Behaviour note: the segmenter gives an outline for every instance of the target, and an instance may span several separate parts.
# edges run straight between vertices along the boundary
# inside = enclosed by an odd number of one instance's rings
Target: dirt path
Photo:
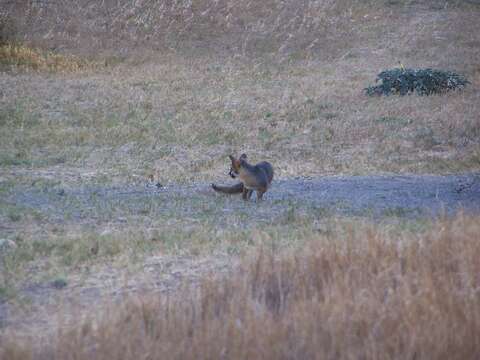
[[[104,222],[123,222],[127,216],[150,218],[189,217],[193,219],[204,216],[207,210],[214,222],[221,225],[239,212],[243,214],[245,222],[272,221],[290,207],[302,210],[316,209],[330,215],[379,217],[396,215],[409,217],[426,216],[434,216],[445,210],[449,215],[462,208],[468,211],[480,211],[480,174],[466,174],[464,175],[436,176],[374,176],[328,177],[313,179],[302,179],[276,180],[262,203],[239,201],[239,196],[217,194],[205,183],[181,186],[169,185],[159,189],[142,186],[130,186],[116,187],[92,186],[68,189],[55,187],[47,188],[17,188],[10,192],[7,201],[18,206],[34,209],[49,217],[51,221],[68,222],[81,222],[98,224]]]
[[[480,175],[465,175],[463,176],[395,176],[335,177],[303,181],[281,182],[278,187],[279,192],[271,195],[275,198],[292,198],[319,206],[324,206],[337,213],[348,215],[371,215],[375,216],[392,215],[396,212],[401,216],[436,215],[445,210],[449,214],[461,208],[477,212],[480,208]]]

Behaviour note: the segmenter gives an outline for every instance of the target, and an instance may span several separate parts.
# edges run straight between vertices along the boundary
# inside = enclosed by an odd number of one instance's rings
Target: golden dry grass
[[[7,44],[0,44],[0,69],[14,71],[45,71],[58,73],[73,72],[77,72],[81,70],[92,69],[99,65],[73,56],[68,56],[40,50],[23,45],[12,43]]]
[[[172,295],[138,298],[121,305],[112,305],[107,314],[90,314],[97,321],[87,320],[68,330],[62,329],[52,344],[44,344],[35,357],[39,359],[222,359],[353,359],[474,359],[480,351],[480,298],[478,291],[480,284],[480,235],[479,218],[460,215],[455,218],[439,220],[430,230],[420,236],[408,232],[393,233],[379,227],[371,226],[345,228],[342,236],[314,235],[307,248],[292,254],[277,254],[264,247],[254,261],[245,261],[243,267],[225,278],[206,278],[199,287],[189,288]],[[34,350],[30,344],[11,338],[2,343],[0,358],[13,360],[30,358]]]
[[[30,2],[24,0],[11,3],[7,0],[0,17],[11,25],[3,30],[8,36],[20,38],[25,37],[30,41],[40,45],[72,49],[76,52],[126,53],[142,51],[148,48],[163,51],[167,49],[184,50],[188,48],[200,52],[223,49],[237,54],[276,53],[288,54],[292,51],[307,51],[318,50],[333,37],[338,38],[335,32],[346,32],[354,34],[348,27],[351,17],[358,18],[364,15],[367,6],[383,4],[377,0],[359,4],[346,0],[334,1],[327,0],[306,2],[271,0],[256,2],[226,0],[216,1],[201,0],[197,1],[175,1],[157,2],[124,0],[99,2],[89,1],[81,3],[74,1],[51,2],[47,1]],[[343,43],[350,43],[351,39],[343,36]]]

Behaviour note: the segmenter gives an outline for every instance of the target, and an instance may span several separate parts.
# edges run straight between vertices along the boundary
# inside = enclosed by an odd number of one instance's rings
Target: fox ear
[[[235,161],[235,159],[233,155],[229,155],[229,159],[233,162]]]
[[[246,160],[247,158],[247,156],[244,152],[240,157],[239,159],[242,160]]]

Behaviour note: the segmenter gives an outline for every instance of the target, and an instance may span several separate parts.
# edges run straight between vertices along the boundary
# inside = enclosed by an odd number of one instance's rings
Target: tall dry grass
[[[78,53],[114,53],[123,55],[135,49],[166,50],[193,49],[197,51],[217,49],[226,50],[231,54],[246,55],[270,53],[280,56],[294,52],[305,52],[332,57],[362,38],[353,25],[376,12],[383,14],[375,19],[380,22],[382,17],[398,17],[398,8],[418,4],[410,0],[368,0],[360,1],[338,0],[269,0],[259,1],[237,0],[172,0],[164,1],[138,0],[74,1],[70,0],[52,1],[4,0],[0,10],[0,19],[8,20],[9,26],[5,26],[5,35],[19,41],[27,41],[51,49],[68,50]],[[460,6],[476,6],[462,0],[422,1],[425,7],[433,6],[439,9]]]
[[[58,73],[76,72],[83,70],[98,68],[98,64],[73,56],[68,56],[29,47],[24,45],[12,43],[0,44],[0,70],[11,70],[15,71],[22,70],[44,71]]]
[[[243,53],[254,51],[266,52],[280,50],[312,48],[319,45],[325,39],[349,28],[343,25],[358,8],[365,8],[364,4],[359,5],[346,0],[337,1],[327,0],[289,1],[271,0],[258,2],[233,0],[201,1],[180,0],[158,1],[134,1],[130,0],[98,1],[13,1],[4,0],[0,16],[6,19],[16,19],[5,30],[8,35],[21,41],[26,40],[49,47],[96,50],[114,49],[118,51],[145,46],[153,48],[178,48],[180,44],[196,45],[200,48],[216,46]],[[15,33],[10,31],[14,27]]]
[[[100,317],[96,322],[89,320],[70,330],[60,330],[55,342],[34,351],[31,345],[12,338],[1,345],[0,358],[12,360],[32,358],[50,359],[314,359],[476,359],[480,351],[480,219],[461,215],[453,219],[443,219],[421,236],[410,233],[393,233],[371,226],[361,229],[346,229],[343,237],[332,238],[327,235],[318,235],[308,248],[294,254],[278,255],[267,249],[225,279],[206,279],[198,288],[189,288],[170,296],[142,297],[132,300],[121,306],[113,305],[107,315],[91,314]]]

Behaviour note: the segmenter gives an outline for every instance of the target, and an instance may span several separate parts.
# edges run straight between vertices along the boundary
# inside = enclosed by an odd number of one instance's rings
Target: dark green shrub
[[[365,93],[370,96],[379,95],[377,96],[396,94],[404,95],[415,92],[419,95],[428,95],[447,92],[448,91],[462,89],[469,83],[464,76],[448,71],[429,69],[414,69],[397,68],[383,71],[377,76],[376,82],[381,81],[381,84],[364,88]]]

